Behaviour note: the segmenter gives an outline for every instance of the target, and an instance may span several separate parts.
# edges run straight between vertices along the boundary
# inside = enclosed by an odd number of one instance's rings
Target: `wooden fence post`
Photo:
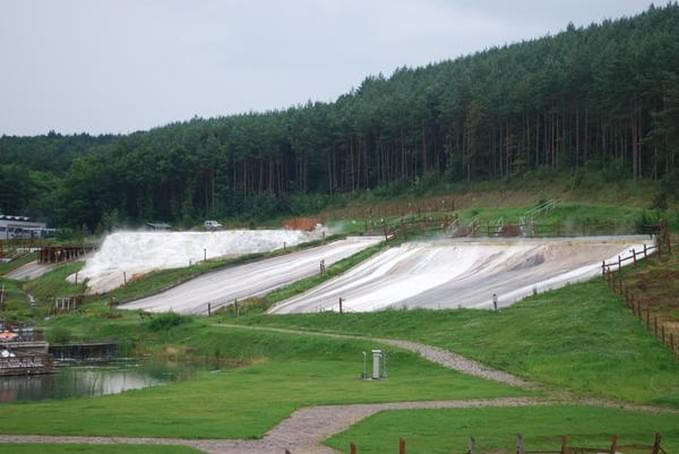
[[[636,252],[634,248],[631,249],[633,259],[633,263],[635,267],[637,264]]]
[[[567,448],[568,441],[567,436],[562,436],[561,439],[561,443],[560,454],[568,454],[568,446]]]
[[[211,315],[211,303],[208,303],[207,310],[208,308],[208,317],[212,316]]]
[[[657,339],[658,335],[658,324],[657,317],[654,317],[654,333]]]
[[[653,448],[651,454],[659,454],[661,449],[661,434],[657,432],[656,431],[655,438]]]
[[[474,437],[470,437],[468,444],[467,454],[473,454],[475,449],[475,441]]]
[[[524,454],[524,443],[523,438],[521,434],[517,434],[516,450],[516,454]]]
[[[399,454],[406,454],[406,443],[404,439],[400,437],[399,442]]]
[[[644,257],[647,257],[647,246],[644,242],[644,249],[643,251]]]
[[[352,441],[350,444],[350,454],[357,454],[357,450],[356,446]]]
[[[609,449],[610,454],[616,454],[617,448],[617,435],[613,435],[611,439],[611,444],[610,451]]]
[[[675,348],[673,332],[669,334],[670,340],[670,347],[673,354],[675,353]]]

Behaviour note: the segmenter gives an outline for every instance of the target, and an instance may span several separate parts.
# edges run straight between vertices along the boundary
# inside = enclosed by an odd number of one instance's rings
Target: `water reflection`
[[[119,361],[114,363],[91,365],[83,365],[59,367],[56,373],[47,375],[0,377],[0,402],[29,401],[107,395],[157,385],[184,378],[191,374],[193,367],[167,364],[157,362]]]

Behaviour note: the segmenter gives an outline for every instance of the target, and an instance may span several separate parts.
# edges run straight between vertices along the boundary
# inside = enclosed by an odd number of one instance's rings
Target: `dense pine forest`
[[[578,28],[571,24],[560,34],[492,49],[420,68],[398,68],[390,77],[372,76],[333,103],[311,102],[284,110],[194,120],[121,136],[59,135],[0,138],[0,210],[6,213],[31,215],[67,225],[92,229],[110,217],[133,223],[150,220],[187,221],[204,217],[224,217],[254,210],[265,212],[295,210],[290,201],[300,194],[332,195],[378,188],[412,186],[427,181],[464,182],[510,178],[543,168],[572,172],[605,169],[620,178],[668,179],[679,172],[679,5],[672,3],[662,7],[652,7],[639,16]]]

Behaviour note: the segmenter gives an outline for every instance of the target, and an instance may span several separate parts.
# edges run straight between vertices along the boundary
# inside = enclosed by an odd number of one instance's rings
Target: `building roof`
[[[7,220],[24,221],[28,221],[31,219],[28,217],[24,216],[6,215],[0,214],[0,220]]]

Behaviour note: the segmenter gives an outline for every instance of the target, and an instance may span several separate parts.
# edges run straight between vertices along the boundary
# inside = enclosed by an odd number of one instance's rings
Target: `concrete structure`
[[[30,218],[24,216],[0,215],[0,240],[22,239],[43,238],[54,229],[48,229],[45,223],[31,221]]]

